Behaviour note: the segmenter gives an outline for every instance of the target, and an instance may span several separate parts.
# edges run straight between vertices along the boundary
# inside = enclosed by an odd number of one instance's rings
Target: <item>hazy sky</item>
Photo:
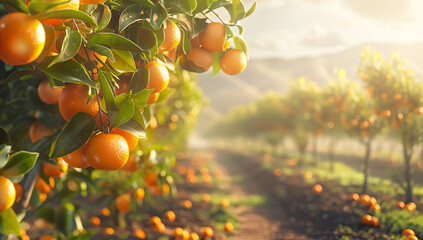
[[[408,42],[423,41],[423,0],[418,0],[258,0],[256,12],[241,23],[245,26],[244,36],[249,47],[250,58],[278,57],[285,58],[292,58],[334,52],[362,43],[379,42]],[[246,0],[247,7],[251,6],[251,0]]]

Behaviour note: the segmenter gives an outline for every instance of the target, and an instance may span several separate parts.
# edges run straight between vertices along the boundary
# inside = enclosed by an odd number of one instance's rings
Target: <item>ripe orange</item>
[[[363,216],[361,223],[364,225],[370,226],[372,222],[373,217],[370,215],[367,214]]]
[[[104,208],[101,210],[101,214],[106,217],[110,216],[111,214],[110,210],[108,208]]]
[[[59,96],[62,91],[62,88],[58,87],[51,87],[48,81],[43,81],[39,84],[38,89],[38,94],[41,100],[46,103],[49,104],[54,104],[58,103],[59,99]]]
[[[381,208],[379,204],[373,204],[372,206],[371,204],[370,211],[378,212],[382,209]]]
[[[419,240],[417,236],[410,236],[406,238],[408,239],[406,240]]]
[[[187,57],[188,60],[194,63],[194,65],[205,70],[206,71],[210,69],[210,68],[213,64],[214,58],[213,53],[205,49],[201,48],[192,48]]]
[[[402,232],[402,236],[407,237],[411,236],[415,236],[415,232],[411,229],[406,229]]]
[[[212,228],[208,227],[205,227],[202,232],[203,237],[213,237],[213,232]]]
[[[165,215],[167,219],[171,222],[172,222],[174,221],[176,217],[174,212],[169,210],[170,211],[165,212]]]
[[[366,194],[365,194],[361,196],[360,199],[362,205],[366,205],[366,206],[370,205],[370,196]]]
[[[30,126],[29,133],[30,139],[32,143],[34,143],[41,139],[45,137],[50,136],[54,134],[54,130],[48,127],[37,121],[36,121]]]
[[[144,182],[145,186],[151,187],[156,185],[158,184],[157,179],[157,173],[153,172],[151,172],[147,173],[144,177]]]
[[[133,156],[129,156],[127,163],[121,168],[124,171],[129,173],[133,173],[137,171],[138,169],[137,162],[136,164],[135,157]]]
[[[49,177],[48,179],[49,185],[52,189],[53,188],[55,187],[55,181],[53,177]]]
[[[86,144],[82,146],[82,147],[71,153],[62,157],[64,161],[74,168],[86,168],[89,166],[90,166],[85,156],[86,148]]]
[[[153,228],[157,231],[161,233],[164,233],[166,228],[165,229],[165,225],[161,222],[158,224],[153,226]]]
[[[51,192],[51,188],[50,187],[41,177],[37,177],[35,184],[35,188],[41,193],[48,194]]]
[[[149,70],[149,82],[147,88],[150,89],[154,89],[153,93],[161,92],[163,90],[168,86],[170,78],[168,70],[164,65],[157,61],[152,61],[147,64],[143,67]]]
[[[197,233],[191,233],[189,237],[189,240],[199,240],[199,237]]]
[[[184,229],[183,231],[183,229],[179,227],[175,227],[173,231],[173,237],[177,239],[180,238],[184,237],[183,236]]]
[[[245,68],[247,64],[247,58],[244,52],[240,50],[236,49],[231,49],[224,53],[220,60],[220,64],[222,71],[229,75],[235,75],[241,73]]]
[[[371,196],[369,204],[370,206],[378,204],[377,203],[377,202],[376,198],[372,197]]]
[[[312,189],[314,193],[319,194],[321,194],[323,190],[322,186],[319,184],[315,184]]]
[[[135,199],[138,200],[142,200],[144,198],[145,194],[145,192],[143,188],[138,188],[135,192]]]
[[[124,195],[120,195],[116,200],[116,205],[117,209],[121,212],[126,213],[130,212],[131,209],[130,204],[130,194],[122,194]]]
[[[115,230],[113,228],[109,227],[108,227],[104,229],[105,234],[109,235],[113,235],[115,232]]]
[[[191,209],[192,207],[192,202],[188,200],[186,200],[183,202],[183,206],[187,209]]]
[[[137,238],[144,239],[146,236],[145,232],[141,229],[136,229],[138,230],[135,230],[134,234]]]
[[[405,208],[410,212],[412,212],[416,210],[416,204],[413,202],[409,202],[411,203],[406,204]]]
[[[99,218],[95,216],[96,217],[91,217],[90,219],[90,223],[95,226],[99,226],[101,223],[101,222],[100,218]]]
[[[15,201],[16,197],[16,192],[15,187],[11,181],[7,178],[6,177],[0,176],[0,212],[4,211],[8,209],[12,206]]]
[[[75,113],[80,112],[84,112],[89,114],[94,117],[98,114],[99,108],[96,97],[93,97],[88,103],[88,90],[89,92],[88,86],[80,84],[68,84],[62,91],[59,97],[59,109],[62,116],[66,121],[69,121]]]
[[[355,201],[356,202],[360,200],[360,196],[356,193],[352,193],[349,198],[351,201]]]
[[[49,10],[56,10],[65,9],[78,10],[80,1],[78,0],[70,0],[69,2],[56,6]],[[50,19],[46,20],[40,21],[45,24],[56,25],[61,24],[65,22],[72,20],[70,19]],[[57,3],[59,2],[63,2],[60,0],[49,0],[48,1]]]
[[[205,193],[203,195],[203,200],[206,202],[210,202],[211,198],[211,196],[209,194]]]
[[[154,93],[151,93],[148,99],[147,104],[151,104],[156,102],[158,100],[160,93],[158,92]]]
[[[229,200],[225,199],[224,198],[221,202],[221,207],[225,208],[229,206],[230,204]]]
[[[405,203],[402,201],[398,201],[396,205],[398,207],[396,208],[403,209],[405,208]]]
[[[116,134],[108,134],[102,133],[91,137],[87,144],[85,155],[88,162],[93,168],[100,170],[116,170],[122,168],[126,163],[129,157],[129,150],[128,145],[124,137],[120,135]]]
[[[58,159],[57,166],[55,166],[51,164],[43,164],[42,168],[45,175],[51,177],[60,177],[65,173],[66,173],[68,169],[68,165],[61,157],[59,158]]]
[[[233,224],[229,222],[226,222],[224,225],[224,231],[229,232],[227,233],[232,233],[234,229]]]
[[[202,46],[204,48],[210,51],[220,52],[224,50],[225,45],[226,41],[226,31],[225,26],[223,23],[215,22],[211,22],[213,23],[209,23],[207,27],[199,34],[199,39]]]
[[[179,44],[181,40],[181,32],[179,28],[175,23],[168,21],[166,26],[164,29],[164,39],[163,43],[159,46],[159,51],[163,52],[164,51],[169,51],[177,47]]]
[[[56,240],[56,238],[50,235],[46,235],[42,237],[41,236],[40,240]]]
[[[149,219],[149,224],[153,225],[157,225],[161,223],[161,219],[157,216],[154,216]]]
[[[201,47],[200,38],[199,40],[199,35],[196,36],[190,40],[191,49],[194,48],[199,48]]]
[[[46,39],[45,31],[42,24],[35,18],[24,13],[14,12],[15,13],[10,13],[4,16],[0,19],[0,59],[6,63],[13,65],[24,65],[36,60],[41,53],[44,47]]]
[[[47,198],[47,194],[43,193],[39,193],[39,199],[42,204]]]
[[[131,133],[126,131],[119,128],[113,128],[111,131],[112,134],[117,134],[123,137],[126,141],[128,145],[129,149],[129,151],[131,151],[135,148],[138,143],[139,138],[135,135]]]
[[[100,68],[104,65],[99,61],[97,61],[96,57],[100,59],[102,62],[106,62],[107,60],[107,56],[105,56],[101,55],[96,52],[93,51],[87,48],[88,56],[87,58],[87,52],[86,54],[85,49],[82,45],[78,52],[79,56],[81,56],[84,60],[88,61],[88,57],[90,61],[94,61],[98,63],[95,65],[99,68]]]
[[[379,225],[379,219],[376,217],[372,217],[372,219],[370,223],[370,225],[374,227],[378,227]]]
[[[19,200],[21,198],[22,194],[22,188],[20,184],[19,183],[15,183],[13,184],[15,188],[16,198],[16,200]]]

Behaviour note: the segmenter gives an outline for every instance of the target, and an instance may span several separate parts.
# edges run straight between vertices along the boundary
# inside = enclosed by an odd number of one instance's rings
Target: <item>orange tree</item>
[[[405,193],[406,201],[411,202],[413,197],[411,173],[411,160],[415,145],[421,141],[422,131],[421,109],[423,97],[423,85],[414,76],[411,70],[406,66],[404,61],[393,55],[391,59],[384,59],[379,52],[372,51],[371,49],[365,49],[361,56],[361,63],[359,67],[359,73],[361,78],[365,84],[374,102],[374,111],[390,128],[399,138],[402,145],[405,170],[404,174],[405,180]]]
[[[153,159],[160,155],[154,149],[142,150],[146,145],[146,133],[155,112],[159,113],[164,107],[154,107],[156,101],[166,104],[169,89],[176,85],[188,89],[188,85],[173,83],[186,80],[174,69],[182,68],[191,72],[203,72],[212,66],[214,74],[220,71],[233,75],[242,72],[247,62],[247,47],[241,37],[243,29],[239,22],[254,11],[255,3],[247,12],[241,0],[193,0],[171,1],[145,0],[140,1],[78,0],[62,1],[32,0],[24,2],[20,0],[1,0],[0,5],[0,84],[0,105],[1,147],[0,162],[1,188],[0,203],[4,204],[0,212],[0,233],[21,235],[16,213],[23,219],[34,214],[28,206],[54,216],[53,211],[43,209],[49,199],[64,199],[55,216],[61,220],[54,223],[62,236],[78,238],[78,234],[83,234],[75,204],[65,196],[96,192],[96,172],[118,170],[133,162],[132,158]],[[225,9],[230,19],[225,21],[215,10],[220,8]],[[145,177],[144,181],[155,187],[155,177]],[[178,91],[174,98],[183,98],[182,93]],[[119,197],[119,203],[125,202],[128,197]],[[148,165],[157,165],[160,161],[150,161]],[[18,192],[22,192],[15,202],[14,196]],[[68,166],[77,169],[68,171]],[[197,109],[190,116],[196,116]],[[10,181],[16,184],[10,188]],[[9,205],[14,202],[13,211]],[[192,106],[182,109],[188,111]],[[172,107],[169,111],[178,111]],[[48,196],[54,191],[53,197]]]

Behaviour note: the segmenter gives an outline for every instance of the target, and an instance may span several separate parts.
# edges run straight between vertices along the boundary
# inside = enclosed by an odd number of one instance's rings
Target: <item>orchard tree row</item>
[[[175,153],[185,147],[188,135],[203,105],[202,93],[196,83],[195,73],[202,73],[212,68],[214,76],[221,70],[230,76],[243,71],[247,63],[247,46],[241,37],[243,29],[239,22],[254,12],[256,3],[246,8],[242,0],[28,0],[0,0],[0,157],[0,238],[10,235],[28,237],[20,230],[20,223],[36,216],[44,219],[56,226],[55,236],[64,239],[90,238],[95,233],[86,230],[86,223],[79,217],[89,210],[80,201],[81,197],[93,203],[89,207],[103,207],[118,216],[135,212],[145,195],[153,202],[153,195],[171,195],[174,191],[174,173],[170,170],[175,162]]]
[[[370,158],[375,138],[381,134],[386,134],[397,139],[403,150],[404,172],[404,186],[406,201],[411,202],[413,198],[413,192],[411,174],[411,159],[416,145],[421,142],[423,135],[423,85],[414,76],[403,60],[394,55],[387,60],[379,53],[367,47],[361,54],[361,62],[358,68],[359,81],[348,80],[345,70],[337,71],[337,79],[329,81],[325,87],[319,87],[313,82],[302,78],[291,82],[290,88],[286,93],[280,94],[270,93],[258,101],[247,106],[235,109],[226,117],[216,122],[206,134],[216,137],[230,137],[243,136],[251,138],[263,137],[273,140],[289,136],[295,144],[300,154],[299,164],[302,164],[304,154],[308,145],[315,143],[318,136],[325,134],[330,139],[329,154],[332,167],[334,145],[341,138],[347,136],[357,140],[366,148],[363,159],[363,172],[364,176],[362,192],[368,192],[369,166]]]

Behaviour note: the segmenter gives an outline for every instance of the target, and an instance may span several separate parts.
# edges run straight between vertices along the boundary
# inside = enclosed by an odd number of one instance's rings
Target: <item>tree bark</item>
[[[370,174],[370,162],[371,144],[371,140],[370,140],[365,143],[365,149],[364,166],[363,171],[364,179],[362,189],[362,193],[367,193],[368,189],[368,181]]]
[[[318,164],[318,157],[317,150],[318,142],[318,138],[316,137],[312,140],[314,140],[313,143],[313,147],[312,152],[313,156],[314,166],[317,166]]]
[[[407,145],[404,140],[403,143],[403,152],[405,167],[405,182],[406,180],[405,192],[406,202],[412,202],[413,200],[413,192],[411,178],[411,169],[410,165],[412,153],[412,148],[410,145],[409,149]]]
[[[329,147],[329,154],[328,152],[329,156],[329,169],[332,173],[334,170],[334,156],[335,142],[336,142],[334,138],[332,138],[331,140],[330,138]]]

